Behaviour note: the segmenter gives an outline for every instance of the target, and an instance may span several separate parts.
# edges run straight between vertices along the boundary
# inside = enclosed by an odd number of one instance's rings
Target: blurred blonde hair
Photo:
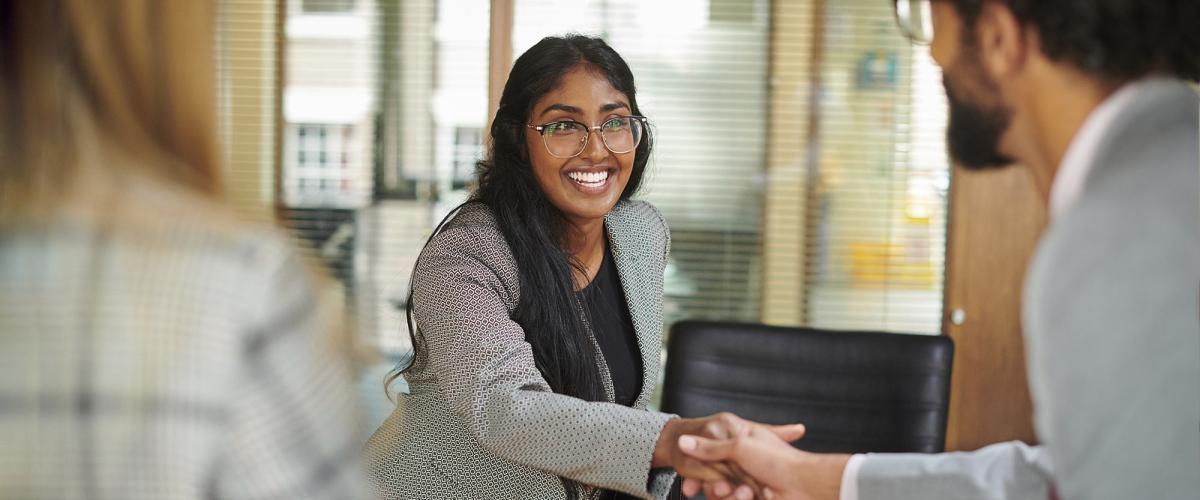
[[[68,193],[78,188],[85,169],[98,169],[101,175],[132,173],[155,176],[217,198],[221,187],[217,135],[214,69],[214,6],[210,0],[0,0],[0,224],[54,211]],[[129,161],[100,161],[105,154],[114,154]]]

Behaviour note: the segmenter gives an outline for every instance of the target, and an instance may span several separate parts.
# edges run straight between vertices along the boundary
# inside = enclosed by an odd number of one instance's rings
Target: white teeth
[[[606,181],[609,176],[609,173],[606,169],[605,171],[593,172],[578,172],[578,171],[569,173],[568,176],[573,180],[585,184],[600,184]]]

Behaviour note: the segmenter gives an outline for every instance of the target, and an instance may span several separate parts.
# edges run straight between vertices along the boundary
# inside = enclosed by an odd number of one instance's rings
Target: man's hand
[[[746,477],[732,464],[702,460],[684,453],[679,449],[678,442],[683,435],[693,435],[715,440],[726,440],[736,436],[748,434],[752,429],[774,436],[778,439],[793,441],[803,436],[804,425],[788,425],[774,426],[748,421],[730,413],[719,413],[708,417],[692,419],[674,419],[667,422],[660,434],[653,453],[652,468],[669,467],[674,468],[681,476],[715,483],[723,481],[746,485],[748,490],[753,491],[758,487],[753,478]]]
[[[849,454],[814,454],[795,449],[787,441],[764,426],[752,426],[723,440],[693,435],[684,435],[679,438],[678,447],[682,452],[696,459],[710,463],[727,462],[735,466],[763,487],[766,498],[785,500],[837,500],[840,494],[841,479]],[[694,477],[680,471],[685,478],[683,489],[684,495],[693,496],[703,488],[707,496],[715,500],[724,499],[749,500],[755,496],[753,489],[724,480],[713,480],[706,477]]]

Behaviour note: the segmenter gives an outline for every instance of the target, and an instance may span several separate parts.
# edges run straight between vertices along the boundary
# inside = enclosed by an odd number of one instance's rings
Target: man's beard
[[[956,91],[959,85],[951,85],[950,71],[946,71],[943,78],[948,104],[949,118],[947,128],[947,143],[949,155],[954,162],[972,170],[1002,167],[1015,163],[1012,158],[999,152],[997,148],[1001,136],[1008,127],[1011,119],[1011,111],[1001,105],[989,106],[971,103],[960,97]],[[983,92],[999,96],[998,86],[984,75],[972,50],[965,50],[960,58],[958,80],[969,79],[978,82]]]

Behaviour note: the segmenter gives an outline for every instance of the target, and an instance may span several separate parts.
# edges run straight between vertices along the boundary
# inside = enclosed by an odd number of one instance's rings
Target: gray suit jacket
[[[1061,499],[1200,498],[1200,124],[1200,99],[1185,83],[1169,80],[1149,82],[1106,132],[1078,203],[1052,223],[1043,235],[1027,277],[1023,314],[1029,381],[1035,408],[1035,423],[1043,448],[1030,448],[1015,442],[997,445],[976,452],[933,455],[869,455],[863,460],[858,482],[861,499],[953,498],[958,499],[1047,498],[1050,482]]]
[[[619,202],[605,220],[608,237],[638,339],[643,367],[643,388],[633,408],[605,402],[589,402],[552,392],[535,366],[532,350],[521,327],[510,318],[518,302],[519,282],[514,259],[489,210],[479,204],[468,205],[425,247],[414,271],[414,317],[425,341],[417,346],[418,362],[406,375],[411,394],[401,395],[395,411],[367,442],[368,469],[384,498],[460,498],[497,499],[565,498],[565,491],[558,476],[647,498],[665,498],[674,473],[649,470],[653,448],[663,425],[673,416],[644,410],[657,382],[661,344],[663,273],[669,248],[669,233],[660,212],[646,202]],[[606,364],[599,367],[611,401],[612,387]]]

